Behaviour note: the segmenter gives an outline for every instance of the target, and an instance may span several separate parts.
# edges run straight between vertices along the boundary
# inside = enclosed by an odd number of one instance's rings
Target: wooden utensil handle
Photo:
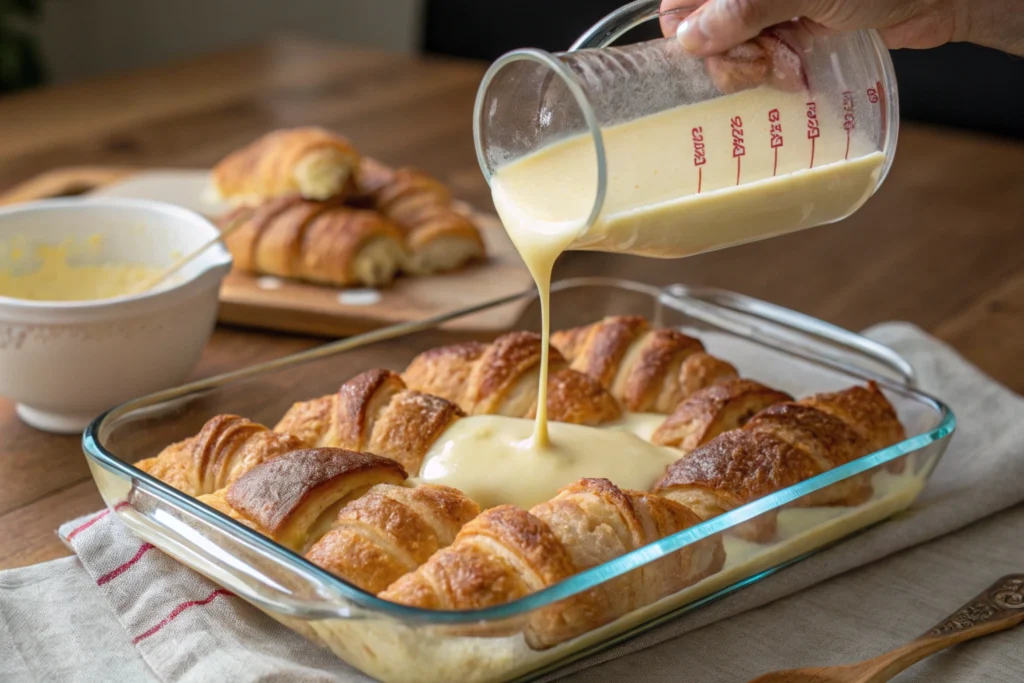
[[[859,678],[860,683],[880,683],[888,680],[915,663],[939,651],[959,643],[1013,627],[1024,622],[1024,573],[1004,576],[983,592],[919,638],[896,650],[871,661],[872,665],[863,678]]]

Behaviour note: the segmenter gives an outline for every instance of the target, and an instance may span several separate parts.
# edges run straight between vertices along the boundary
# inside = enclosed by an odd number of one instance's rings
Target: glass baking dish
[[[527,680],[620,641],[767,576],[848,535],[910,506],[944,451],[956,420],[946,405],[914,389],[913,369],[893,351],[868,339],[798,313],[734,293],[679,285],[662,289],[615,279],[587,278],[558,282],[552,292],[552,316],[558,328],[581,325],[611,314],[643,314],[659,325],[675,327],[702,339],[709,351],[735,364],[742,375],[799,396],[876,381],[896,409],[909,437],[904,441],[679,532],[511,603],[477,611],[429,611],[384,601],[345,582],[294,553],[140,471],[131,463],[156,454],[168,443],[194,435],[211,416],[229,412],[272,426],[294,402],[333,392],[348,378],[373,366],[401,370],[416,353],[469,338],[450,323],[509,305],[525,306],[516,329],[536,329],[540,320],[534,291],[420,322],[404,324],[320,346],[304,352],[132,401],[96,418],[82,439],[93,476],[106,503],[139,536],[370,675],[386,681],[486,681]],[[678,577],[670,568],[689,567],[701,550],[720,543],[727,557],[720,570],[655,602],[579,635],[584,621],[573,622],[581,604],[636,580],[647,586],[658,577]],[[858,507],[816,507],[816,501],[856,479],[871,478],[874,494]],[[778,526],[775,539],[761,544],[741,539],[743,529],[769,519]],[[532,649],[523,633],[546,633],[554,621],[560,623],[558,645]]]

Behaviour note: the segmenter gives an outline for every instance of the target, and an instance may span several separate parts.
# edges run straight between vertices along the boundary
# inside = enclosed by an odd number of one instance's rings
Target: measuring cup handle
[[[660,0],[637,0],[612,12],[596,23],[575,41],[568,51],[574,51],[582,49],[599,48],[608,46],[630,30],[641,24],[658,17],[660,13]]]

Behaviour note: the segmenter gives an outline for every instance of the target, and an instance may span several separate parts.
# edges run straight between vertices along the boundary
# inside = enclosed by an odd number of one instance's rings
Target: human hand
[[[1024,14],[1018,0],[709,0],[688,15],[662,17],[662,26],[666,35],[678,35],[689,52],[701,56],[720,54],[745,42],[769,27],[798,18],[803,27],[815,33],[873,28],[878,29],[889,48],[931,48],[948,42],[969,41],[1024,57]],[[662,11],[692,7],[701,0],[662,0]]]

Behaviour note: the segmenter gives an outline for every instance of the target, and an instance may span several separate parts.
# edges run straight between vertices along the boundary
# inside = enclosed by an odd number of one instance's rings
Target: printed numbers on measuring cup
[[[741,158],[746,155],[746,150],[744,137],[743,122],[741,116],[734,116],[730,121],[732,134],[733,152],[732,156],[736,159],[737,164],[736,181],[737,187],[741,182]]]
[[[843,127],[846,132],[846,150],[844,160],[849,158],[851,139],[851,133],[856,127],[854,100],[852,91],[844,91],[842,95],[842,101],[844,116],[843,123]]]
[[[773,171],[772,173],[773,177],[777,175],[778,167],[778,160],[779,148],[783,147],[784,141],[782,133],[781,112],[777,109],[773,109],[768,112],[768,118],[770,126],[770,145],[774,153]]]
[[[696,127],[692,129],[692,137],[694,156],[694,166],[703,166],[706,162],[706,150],[704,140],[703,127]]]
[[[807,137],[812,140],[820,136],[820,129],[817,114],[817,107],[815,102],[807,102]]]
[[[702,166],[707,162],[706,149],[704,138],[703,127],[694,127],[691,132],[694,156],[694,165],[697,169],[697,194],[701,194],[703,182],[703,171]]]
[[[844,114],[844,121],[843,126],[845,131],[849,132],[855,129],[856,125],[854,103],[853,93],[850,91],[845,91],[842,95],[843,108]]]
[[[735,116],[730,120],[733,145],[733,157],[740,157],[746,154],[744,138],[743,123],[741,116]]]
[[[811,147],[809,168],[813,168],[815,155],[816,141],[821,132],[818,120],[816,102],[807,102],[807,137],[811,142]]]
[[[781,115],[778,109],[771,109],[768,114],[768,118],[770,125],[770,137],[771,135],[770,145],[773,150],[783,146],[784,142],[782,132]]]

